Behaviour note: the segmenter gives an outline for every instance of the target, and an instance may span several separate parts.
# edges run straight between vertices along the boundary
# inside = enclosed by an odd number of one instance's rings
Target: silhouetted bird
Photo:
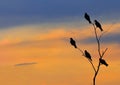
[[[100,63],[106,65],[104,66],[108,66],[108,65],[105,60],[100,58],[99,61],[100,59]]]
[[[91,56],[89,52],[88,53],[86,49],[85,51],[85,57],[86,57],[92,61]]]
[[[101,24],[96,20],[94,20],[96,27],[98,27],[102,32],[103,30]]]
[[[91,23],[90,16],[86,13],[85,12],[84,17],[91,25]]]
[[[72,39],[74,38],[70,38],[70,42],[72,46],[73,45],[76,49],[77,48],[75,40]]]

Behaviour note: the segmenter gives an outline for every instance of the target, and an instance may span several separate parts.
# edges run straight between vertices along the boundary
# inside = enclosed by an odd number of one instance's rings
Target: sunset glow
[[[81,0],[81,1],[76,0],[74,1],[62,1],[64,0],[59,1],[51,0],[52,1],[44,0],[37,1],[30,0],[30,2],[21,0],[22,1],[10,1],[6,0],[8,3],[1,1],[3,4],[0,9],[2,10],[0,16],[0,57],[0,85],[92,85],[92,80],[94,71],[86,58],[82,54],[79,50],[74,48],[70,43],[70,37],[74,38],[78,47],[82,50],[89,50],[92,56],[93,62],[97,68],[98,60],[97,44],[94,38],[95,38],[93,26],[86,21],[83,16],[86,11],[91,14],[92,20],[97,19],[100,21],[104,30],[103,35],[101,39],[101,51],[104,51],[106,47],[108,49],[104,57],[104,58],[108,63],[109,67],[101,66],[100,71],[97,77],[96,85],[120,85],[120,69],[119,67],[120,63],[120,59],[119,55],[120,51],[119,49],[120,45],[120,21],[118,17],[120,13],[118,12],[118,8],[113,6],[111,7],[112,1],[110,0],[109,4],[105,8],[95,5],[96,1],[94,2],[89,0],[85,1]],[[99,36],[101,35],[101,30],[97,29]],[[100,4],[108,3],[103,1],[99,1]],[[6,7],[7,3],[10,8]],[[92,9],[97,6],[99,8]],[[115,4],[116,4],[120,1],[116,1]],[[84,6],[86,2],[86,7]],[[107,8],[112,7],[109,9]],[[77,9],[80,8],[80,10]]]

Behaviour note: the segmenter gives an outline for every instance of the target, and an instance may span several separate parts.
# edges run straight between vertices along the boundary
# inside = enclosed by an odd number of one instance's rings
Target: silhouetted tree
[[[103,59],[103,57],[106,52],[108,48],[107,48],[103,51],[101,53],[101,45],[100,40],[103,34],[103,31],[100,35],[99,37],[96,29],[97,28],[99,28],[102,32],[103,30],[101,24],[96,20],[94,20],[94,23],[92,22],[90,16],[86,13],[85,12],[84,17],[89,23],[90,24],[93,26],[95,37],[97,44],[97,51],[99,56],[98,60],[99,58],[98,65],[95,69],[95,66],[92,61],[92,57],[94,56],[90,56],[92,55],[86,50],[84,52],[79,48],[76,46],[76,42],[71,38],[70,39],[71,46],[72,45],[80,51],[83,55],[84,56],[86,57],[92,66],[92,67],[94,71],[93,84],[94,85],[96,85],[96,78],[100,69],[100,66],[103,65],[108,66],[107,62]]]

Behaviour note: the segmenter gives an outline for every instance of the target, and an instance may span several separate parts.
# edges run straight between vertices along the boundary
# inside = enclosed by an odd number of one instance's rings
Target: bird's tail
[[[92,24],[91,20],[90,22],[89,20],[89,24]]]
[[[78,48],[76,47],[78,46],[74,45],[75,48]]]
[[[107,62],[105,65],[106,66],[108,66]]]
[[[104,29],[100,28],[101,31],[104,31],[102,30]]]
[[[88,59],[91,60],[92,62],[92,59]]]

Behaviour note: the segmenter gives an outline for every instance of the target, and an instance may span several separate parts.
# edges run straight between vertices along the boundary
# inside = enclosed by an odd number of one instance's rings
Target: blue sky
[[[13,26],[29,24],[37,24],[55,22],[69,22],[73,21],[80,20],[82,21],[84,12],[88,12],[90,14],[94,17],[96,18],[97,17],[101,18],[107,21],[112,20],[119,20],[119,18],[118,18],[120,14],[119,10],[120,6],[119,4],[120,2],[119,0],[99,0],[100,1],[92,0],[0,0],[0,26],[1,28]],[[79,18],[76,18],[77,17]]]

